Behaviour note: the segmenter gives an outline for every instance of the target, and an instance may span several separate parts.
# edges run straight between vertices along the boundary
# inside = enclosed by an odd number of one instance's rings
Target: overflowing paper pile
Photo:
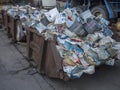
[[[70,78],[80,78],[83,73],[92,74],[95,72],[95,66],[99,65],[104,64],[112,66],[114,65],[116,59],[120,59],[120,43],[111,38],[113,34],[112,30],[109,27],[109,21],[106,20],[100,16],[96,17],[88,10],[80,14],[78,14],[75,8],[70,9],[68,8],[66,9],[62,12],[58,12],[57,8],[55,8],[49,11],[45,10],[40,10],[30,7],[19,7],[19,9],[17,8],[13,10],[13,8],[7,11],[10,15],[15,16],[17,15],[20,16],[22,27],[26,27],[26,26],[34,28],[40,33],[44,35],[46,39],[50,39],[56,41],[57,41],[56,46],[58,52],[63,59],[63,68],[64,72],[66,72]],[[12,12],[17,9],[17,14],[13,13]],[[58,37],[55,40],[54,36]]]

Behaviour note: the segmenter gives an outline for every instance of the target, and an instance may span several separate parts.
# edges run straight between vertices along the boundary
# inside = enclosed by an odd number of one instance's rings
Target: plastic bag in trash
[[[19,19],[27,18],[25,14],[24,13],[20,13],[18,16],[21,18]]]
[[[54,24],[64,24],[66,21],[66,15],[63,13],[61,13],[57,15],[55,20]]]
[[[7,10],[12,7],[9,5],[5,5],[1,8],[6,11]]]
[[[93,51],[97,53],[100,60],[105,60],[109,58],[110,57],[109,53],[105,50],[107,48],[103,46],[102,46],[98,48],[92,48]]]
[[[105,45],[108,43],[114,43],[115,41],[115,40],[108,36],[103,38],[99,41],[99,44],[100,46]]]
[[[63,66],[64,73],[65,71],[70,78],[71,74],[70,76],[71,71],[77,66]]]
[[[118,50],[117,53],[117,59],[120,60],[120,50]]]
[[[86,54],[83,55],[83,56],[86,61],[89,65],[96,65],[96,64],[93,58]]]
[[[109,60],[105,62],[105,64],[110,66],[114,66],[115,62],[115,59],[111,59],[111,57]]]
[[[58,8],[55,8],[49,11],[50,12],[45,13],[45,15],[50,22],[51,22],[55,21],[56,17],[59,13],[57,9]]]
[[[79,65],[75,67],[70,73],[70,78],[75,79],[76,78],[80,78],[83,74],[83,67]]]
[[[63,12],[66,17],[66,25],[68,28],[72,26],[76,19],[76,16],[74,10],[72,10],[68,8],[63,11]]]
[[[80,58],[80,62],[84,68],[88,67],[89,65],[89,64],[84,58],[82,54],[79,54],[78,57]]]
[[[71,53],[72,55],[68,57],[74,62],[80,64],[80,60],[77,55],[73,52],[71,50]]]
[[[19,12],[14,9],[12,8],[7,11],[7,12],[10,16],[15,17],[18,13],[16,12]]]
[[[108,25],[109,25],[110,22],[105,19],[106,18],[101,18],[100,22],[103,24]]]
[[[80,44],[80,45],[82,49],[83,49],[85,53],[89,51],[88,50],[92,47],[90,47],[89,44],[87,44],[83,42]]]
[[[67,42],[65,42],[63,46],[68,50],[73,51],[77,54],[81,53],[82,55],[83,51],[82,48],[77,46],[78,45],[72,45],[71,43]]]
[[[37,23],[37,22],[33,20],[27,20],[25,23],[26,26],[30,27],[35,26],[33,25]]]
[[[58,50],[60,54],[63,58],[66,58],[71,60],[75,63],[80,63],[80,60],[76,54],[72,51],[71,51],[64,49],[60,49],[58,46]]]
[[[112,29],[111,31],[108,27],[106,30],[105,28],[103,32],[102,30],[103,35],[107,37],[108,36],[112,37],[113,34]]]
[[[75,21],[76,20],[72,20],[68,19],[66,20],[66,24],[68,28],[72,26]]]
[[[95,66],[89,66],[84,70],[82,71],[85,73],[90,74],[94,74],[95,72]]]
[[[29,14],[30,19],[33,20],[37,20],[35,16],[33,14]],[[39,19],[38,20],[39,22]]]
[[[57,40],[59,44],[64,44],[65,42],[68,38],[69,37],[63,34],[61,35],[57,35]]]
[[[16,37],[17,41],[20,41],[24,38],[25,34],[23,30],[22,25],[20,23],[20,21],[17,27],[17,36]]]
[[[108,43],[107,45],[106,43],[106,48],[108,49],[106,49],[108,53],[109,53],[111,58],[114,58],[117,54],[117,50],[114,49],[112,45],[113,44]]]
[[[49,30],[56,31],[56,26],[51,23],[47,25],[47,29]]]
[[[117,54],[117,59],[119,59],[120,61],[120,42],[116,42],[113,44],[113,48],[116,50]]]
[[[86,40],[92,43],[96,42],[98,39],[102,39],[104,36],[102,33],[96,32],[93,34],[88,34],[86,38]]]
[[[39,23],[34,26],[38,31],[40,33],[44,31],[44,29],[45,31],[47,27],[42,24],[43,23]]]
[[[95,60],[96,65],[100,65],[101,63],[100,59],[99,58],[98,54],[91,49],[90,49],[85,53],[88,55],[93,58],[94,62]]]
[[[58,45],[56,45],[57,50],[62,58],[64,58],[66,51],[62,46]]]
[[[99,32],[95,32],[94,34],[88,34],[86,38],[85,39],[88,44],[93,45],[95,44],[96,45],[98,41],[99,40],[105,37],[104,36],[103,34]]]
[[[46,40],[50,39],[51,40],[55,40],[56,38],[55,39],[55,34],[53,32],[47,31],[44,33],[45,39]]]
[[[88,34],[86,38],[86,41],[91,45],[95,43],[99,38],[98,35],[94,34]]]

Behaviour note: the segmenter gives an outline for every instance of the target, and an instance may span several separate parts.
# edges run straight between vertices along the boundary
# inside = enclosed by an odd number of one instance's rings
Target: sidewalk
[[[28,74],[29,71],[33,69],[30,66],[29,68],[29,64],[27,61],[21,54],[14,46],[14,45],[10,43],[10,41],[7,37],[5,31],[1,31],[0,29],[0,90],[120,90],[120,64],[119,60],[114,67],[104,66],[99,67],[101,68],[96,69],[96,73],[93,75],[84,75],[78,80],[72,80],[68,82],[65,82],[61,80],[51,79],[48,78],[48,77],[40,75],[38,73],[31,75]],[[21,50],[19,47],[19,46],[17,47]]]

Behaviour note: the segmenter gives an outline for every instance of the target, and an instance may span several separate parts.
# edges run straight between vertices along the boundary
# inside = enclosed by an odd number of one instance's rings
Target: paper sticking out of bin
[[[27,28],[27,37],[27,41],[28,55],[29,59],[32,59],[38,65],[37,68],[40,73],[41,73],[41,69],[47,76],[54,78],[58,78],[63,79],[67,76],[72,79],[76,78],[80,78],[83,74],[83,73],[92,74],[95,72],[95,67],[104,64],[108,65],[113,66],[116,58],[120,59],[120,47],[120,43],[116,41],[112,38],[113,33],[111,29],[108,25],[109,25],[109,21],[106,20],[101,17],[98,18],[92,15],[90,11],[88,10],[79,15],[78,14],[75,8],[68,8],[61,12],[58,12],[57,8],[54,8],[48,11],[49,10],[43,10],[33,9],[29,6],[21,6],[23,7],[19,7],[19,12],[20,11],[17,16],[19,16],[20,26],[17,31],[21,36],[21,30],[22,32],[26,32],[26,26]],[[11,11],[11,9],[7,9],[7,16],[14,15],[14,10]],[[9,23],[8,26],[11,27],[9,20],[13,19],[8,19]],[[12,18],[17,18],[14,16],[12,16]],[[28,8],[29,10],[31,12],[28,12]]]

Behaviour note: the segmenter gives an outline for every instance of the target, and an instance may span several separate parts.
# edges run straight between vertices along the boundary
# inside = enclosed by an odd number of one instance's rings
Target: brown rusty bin
[[[28,54],[28,58],[34,60],[37,65],[37,69],[39,73],[40,73],[44,72],[48,77],[53,78],[57,78],[65,80],[68,80],[69,79],[67,75],[66,74],[65,72],[64,74],[62,63],[62,59],[57,51],[56,47],[56,43],[54,41],[50,40],[45,40],[45,38],[38,32],[34,29],[28,28],[27,29],[27,44]]]
[[[4,15],[5,11],[3,10],[1,10],[2,20],[2,26],[6,25],[5,24]]]
[[[7,17],[7,12],[4,10],[1,11],[2,15],[2,24],[5,29],[7,29],[7,20],[8,22]]]
[[[13,25],[13,20],[11,20],[11,16],[7,14],[7,33],[8,37],[12,37],[12,32],[11,31],[13,27],[12,23]]]
[[[44,51],[44,59],[45,57],[44,64],[44,70],[46,75],[52,78],[57,78],[65,80],[68,80],[69,79],[67,75],[63,70],[62,59],[64,58],[61,58],[57,50],[55,41],[49,40],[47,40],[47,45]]]
[[[2,11],[0,11],[0,24],[2,25],[3,20],[2,15]]]
[[[20,21],[19,17],[12,18],[15,19],[12,21],[14,21],[13,25],[14,24],[12,32],[12,38],[14,42],[17,42],[17,27]]]
[[[6,31],[7,29],[7,33],[8,37],[11,37],[14,42],[18,41],[16,40],[17,32],[17,27],[19,20],[20,22],[19,16],[13,17],[7,14],[8,13],[4,10],[1,11],[2,15],[2,25],[5,29]]]
[[[9,15],[8,16],[8,35],[10,35],[13,41],[16,42],[17,40],[16,41],[17,31],[17,26],[19,22],[19,17],[13,17]]]
[[[38,71],[39,71],[43,70],[41,69],[42,67],[41,68],[42,64],[41,66],[42,63],[43,49],[45,42],[45,41],[44,37],[40,34],[34,29],[30,28],[26,28],[27,32],[27,43],[28,57],[29,60],[32,60],[36,63]]]

